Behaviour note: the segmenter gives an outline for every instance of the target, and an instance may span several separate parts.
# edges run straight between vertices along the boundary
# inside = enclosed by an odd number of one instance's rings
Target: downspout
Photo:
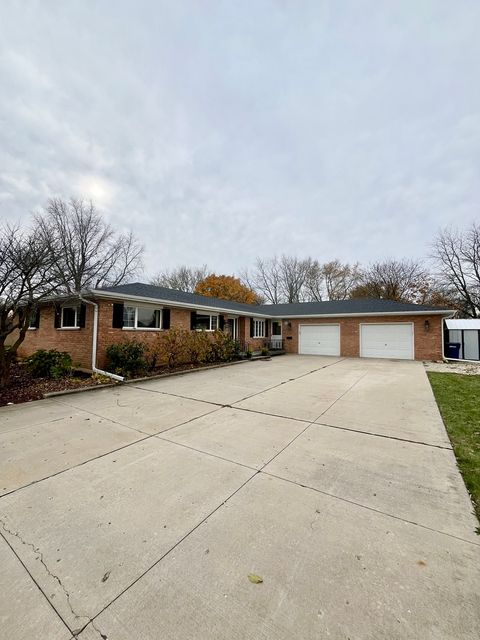
[[[98,322],[98,304],[90,300],[85,299],[81,294],[78,294],[81,301],[85,303],[93,306],[94,317],[93,318],[92,347],[92,372],[100,374],[120,382],[124,381],[124,377],[116,374],[99,369],[96,366],[97,354],[97,350]]]

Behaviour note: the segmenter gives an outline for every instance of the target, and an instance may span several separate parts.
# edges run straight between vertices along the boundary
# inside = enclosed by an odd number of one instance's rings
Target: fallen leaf
[[[248,574],[248,578],[251,583],[256,584],[263,583],[263,578],[255,574]]]
[[[106,582],[108,579],[110,575],[111,571],[107,571],[102,578],[102,582]]]
[[[417,563],[420,566],[426,566],[427,563],[426,562],[422,560],[418,560]]]

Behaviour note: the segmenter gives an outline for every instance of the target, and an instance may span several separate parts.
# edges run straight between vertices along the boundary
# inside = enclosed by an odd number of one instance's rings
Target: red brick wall
[[[97,353],[97,367],[101,369],[106,367],[106,347],[110,344],[133,338],[140,340],[149,345],[153,345],[162,333],[162,331],[158,331],[135,329],[121,329],[112,327],[113,306],[114,302],[106,301],[99,302],[99,323]],[[174,308],[170,308],[170,324],[171,328],[190,329],[190,323],[191,313],[189,309]]]
[[[282,322],[282,329],[285,348],[289,353],[298,353],[298,324],[340,324],[340,341],[341,355],[345,357],[359,357],[360,339],[360,324],[369,323],[414,322],[414,330],[415,360],[440,360],[442,356],[442,316],[425,316],[382,316],[316,319],[318,318],[300,319],[295,319]],[[425,320],[429,321],[429,331],[425,330]]]
[[[250,317],[239,317],[239,340],[244,343],[254,351],[260,350],[265,342],[266,338],[250,338]]]
[[[54,305],[44,306],[40,309],[40,322],[38,328],[28,330],[26,337],[18,351],[19,357],[25,357],[40,349],[55,349],[68,352],[72,357],[74,365],[86,368],[91,368],[92,329],[93,324],[93,306],[86,304],[85,328],[73,329],[62,329],[54,327]]]

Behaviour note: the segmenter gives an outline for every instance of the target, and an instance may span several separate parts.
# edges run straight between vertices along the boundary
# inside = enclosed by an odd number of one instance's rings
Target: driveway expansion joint
[[[417,526],[437,534],[449,537],[476,547],[480,547],[480,542],[475,542],[447,532],[436,529],[415,521],[410,520],[382,510],[355,501],[317,488],[312,486],[289,479],[277,474],[271,473],[262,469],[260,473],[297,486],[307,490],[316,492],[339,501],[347,503],[352,505],[399,521],[409,525]]]
[[[384,438],[384,439],[402,442],[444,450],[453,451],[452,446],[435,444],[406,438],[373,432],[357,429],[350,427],[345,427],[337,425],[333,425],[322,422],[314,422],[313,425],[335,429],[375,437]]]
[[[0,500],[12,494],[49,479],[58,476],[107,456],[122,450],[146,441],[158,436],[171,430],[189,423],[200,418],[220,410],[220,407],[204,414],[197,416],[158,432],[151,434],[133,429],[146,436],[134,441],[105,452],[61,470],[39,479],[33,481],[0,495]],[[116,422],[121,426],[125,426],[120,423]]]

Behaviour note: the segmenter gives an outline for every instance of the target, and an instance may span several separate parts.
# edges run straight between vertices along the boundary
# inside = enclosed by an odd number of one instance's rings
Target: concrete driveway
[[[8,640],[68,640],[74,636],[82,640],[302,639],[477,639],[480,635],[480,547],[471,506],[421,363],[292,356],[265,360],[0,409],[0,629]],[[263,583],[253,584],[247,575],[261,575]]]

